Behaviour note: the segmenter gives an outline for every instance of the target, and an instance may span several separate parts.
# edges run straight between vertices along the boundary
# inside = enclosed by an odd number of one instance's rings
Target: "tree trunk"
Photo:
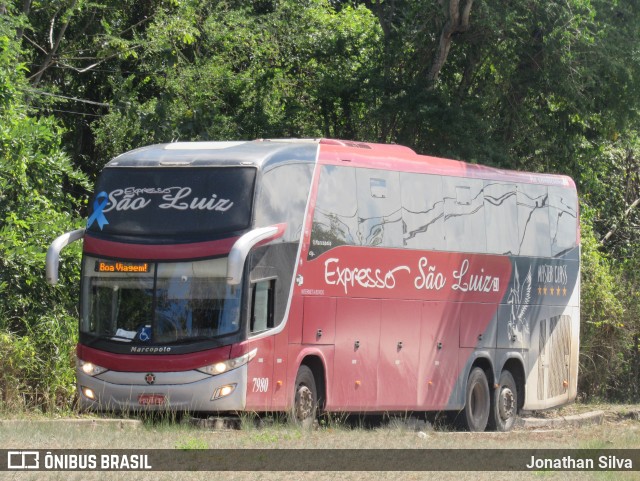
[[[23,0],[22,12],[25,17],[29,16],[32,0]],[[16,38],[19,42],[21,40],[24,32],[24,30],[21,26],[17,31],[16,34]]]
[[[428,88],[433,89],[440,73],[448,57],[454,36],[459,33],[463,33],[469,29],[469,23],[470,13],[474,0],[449,0],[446,12],[447,20],[442,29],[439,40],[431,67],[427,75]],[[441,3],[444,9],[444,3]]]
[[[31,82],[35,85],[40,81],[45,71],[53,64],[52,60],[58,51],[60,44],[69,25],[72,16],[71,13],[61,27],[57,37],[50,50],[37,73],[31,77]],[[72,13],[78,0],[74,0],[68,11]],[[53,30],[53,23],[55,20],[55,16],[52,20],[51,30]]]

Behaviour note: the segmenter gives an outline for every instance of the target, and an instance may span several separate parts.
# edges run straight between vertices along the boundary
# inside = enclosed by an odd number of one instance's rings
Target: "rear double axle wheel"
[[[517,419],[518,403],[518,393],[515,381],[511,373],[505,370],[501,374],[491,400],[491,415],[489,421],[489,427],[497,431],[505,432],[512,429]]]
[[[467,383],[467,387],[465,395],[465,407],[462,414],[462,423],[464,428],[474,432],[480,432],[485,430],[488,422],[491,407],[490,394],[487,378],[484,370],[479,367],[476,367],[471,370]]]
[[[512,374],[508,370],[503,370],[494,389],[490,389],[485,371],[481,367],[476,367],[471,370],[468,379],[465,400],[465,407],[462,414],[462,426],[470,431],[478,432],[487,429],[505,432],[512,429],[517,418],[518,408],[518,393],[517,386]]]

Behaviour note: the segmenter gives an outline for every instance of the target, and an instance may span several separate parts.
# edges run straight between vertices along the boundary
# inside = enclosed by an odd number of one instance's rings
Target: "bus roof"
[[[561,175],[525,172],[500,169],[477,164],[417,154],[409,148],[397,145],[368,144],[324,139],[320,141],[321,146],[319,158],[320,163],[339,165],[349,164],[355,166],[408,172],[483,179],[501,182],[526,183],[561,186],[575,188],[575,183],[570,177]]]
[[[251,165],[263,168],[290,161],[342,165],[350,165],[369,168],[452,176],[461,176],[506,182],[529,183],[575,187],[573,180],[568,176],[503,170],[481,165],[417,154],[408,147],[392,144],[380,144],[330,139],[259,139],[251,141],[183,142],[151,145],[127,152],[110,161],[105,167],[198,167]]]
[[[249,166],[264,167],[268,164],[273,164],[295,160],[299,162],[315,162],[316,158],[318,141],[306,140],[287,141],[281,140],[256,140],[251,141],[191,142],[178,142],[166,144],[157,144],[144,147],[124,153],[110,161],[105,167],[201,167],[224,166]]]

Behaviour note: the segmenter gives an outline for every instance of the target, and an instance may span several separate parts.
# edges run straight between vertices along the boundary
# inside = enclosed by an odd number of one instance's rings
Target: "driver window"
[[[250,329],[252,333],[260,332],[274,327],[274,303],[275,279],[269,279],[253,283],[251,291],[252,293],[251,314]]]

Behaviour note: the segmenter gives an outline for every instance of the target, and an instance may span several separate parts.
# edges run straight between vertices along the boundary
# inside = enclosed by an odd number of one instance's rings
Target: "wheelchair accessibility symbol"
[[[147,342],[151,340],[151,326],[144,326],[139,328],[137,335],[138,339],[142,342]]]

